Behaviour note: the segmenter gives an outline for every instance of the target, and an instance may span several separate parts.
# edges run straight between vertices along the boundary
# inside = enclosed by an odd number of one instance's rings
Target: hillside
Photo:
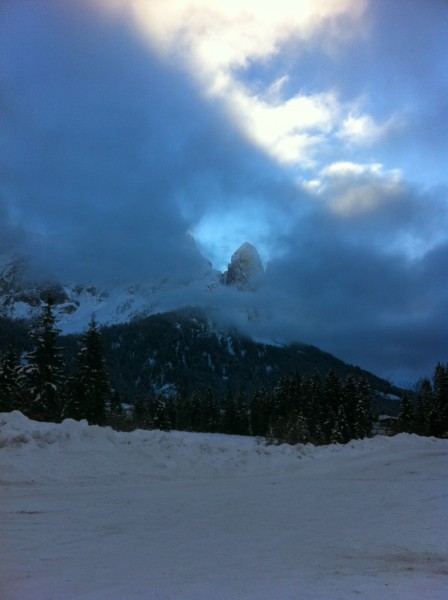
[[[204,310],[197,308],[190,308],[156,315],[126,323],[102,328],[102,334],[107,365],[115,387],[124,398],[139,393],[144,395],[172,388],[190,393],[196,389],[210,387],[218,398],[224,398],[230,388],[234,393],[242,387],[249,396],[263,384],[271,390],[281,377],[318,372],[324,376],[332,369],[344,379],[349,375],[359,378],[362,374],[366,375],[373,389],[377,392],[375,410],[385,405],[395,411],[397,403],[387,401],[388,395],[400,392],[388,382],[355,366],[347,364],[332,355],[306,344],[274,345],[256,342],[234,330],[219,328],[208,319]],[[70,366],[79,340],[78,336],[64,336],[63,341],[66,348],[67,361]]]
[[[402,392],[390,383],[313,346],[304,344],[276,345],[257,342],[235,330],[221,327],[212,322],[202,308],[189,308],[155,315],[107,327],[101,329],[106,365],[114,388],[123,400],[131,401],[137,396],[145,397],[159,393],[169,394],[178,392],[190,394],[196,390],[211,388],[216,398],[224,400],[229,390],[235,393],[243,389],[249,398],[263,385],[271,391],[282,377],[318,373],[325,377],[332,368],[344,381],[349,374],[358,379],[365,374],[374,392],[373,412],[396,414],[399,407],[396,397]],[[27,335],[28,322],[21,320],[13,320],[3,317],[0,321],[0,354],[10,345],[22,351],[30,350],[30,341]],[[80,335],[62,335],[60,339],[69,373],[73,370],[75,356],[79,348]]]

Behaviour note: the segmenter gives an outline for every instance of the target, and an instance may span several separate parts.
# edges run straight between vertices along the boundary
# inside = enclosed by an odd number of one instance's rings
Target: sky
[[[187,272],[201,262],[199,251],[219,270],[224,270],[233,252],[246,240],[257,246],[266,269],[265,283],[253,303],[265,318],[251,324],[255,335],[314,344],[345,360],[402,383],[431,374],[437,361],[448,361],[448,174],[448,3],[442,0],[282,0],[258,2],[251,0],[48,0],[3,0],[0,9],[0,254],[24,252],[32,256],[36,267],[61,277],[116,282],[122,279],[148,280],[178,271]],[[224,302],[228,311],[243,301],[240,296]],[[187,241],[186,233],[195,236],[198,251]]]

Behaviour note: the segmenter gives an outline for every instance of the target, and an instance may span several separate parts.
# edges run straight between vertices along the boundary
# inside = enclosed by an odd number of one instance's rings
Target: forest
[[[224,395],[218,393],[203,374],[195,388],[168,386],[157,391],[150,387],[136,386],[133,394],[122,395],[111,377],[105,358],[103,335],[94,316],[72,352],[71,365],[67,366],[67,348],[61,347],[61,338],[51,302],[47,302],[29,332],[28,350],[23,353],[12,343],[2,350],[0,358],[0,412],[19,410],[34,420],[58,422],[66,418],[85,419],[91,424],[108,425],[118,430],[128,430],[139,428],[220,433],[258,436],[277,443],[312,443],[316,445],[342,443],[371,436],[374,421],[378,415],[374,410],[374,392],[366,374],[357,368],[343,376],[331,367],[325,374],[318,370],[302,372],[297,368],[278,377],[271,386],[260,380],[259,373],[252,371],[253,384],[250,390],[242,385],[233,390],[228,379]],[[420,382],[414,394],[401,393],[397,423],[398,431],[445,437],[448,430],[448,365],[437,364],[432,379],[427,378]],[[160,345],[168,353],[170,338],[168,334]],[[160,341],[165,338],[161,328],[153,333]],[[23,345],[23,330],[16,340]],[[213,343],[220,345],[216,334]],[[213,356],[213,348],[208,356]]]

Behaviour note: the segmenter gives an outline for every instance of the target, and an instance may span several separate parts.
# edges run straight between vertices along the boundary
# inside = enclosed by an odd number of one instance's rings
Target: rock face
[[[45,279],[41,280],[37,280],[29,276],[26,260],[22,257],[15,257],[12,261],[0,269],[0,315],[8,315],[9,310],[19,303],[31,307],[39,307],[50,298],[56,304],[64,304],[69,302],[69,298],[60,283],[54,280]]]
[[[64,333],[80,332],[84,329],[94,312],[100,324],[122,323],[158,312],[165,312],[179,306],[179,298],[206,298],[203,294],[213,294],[221,285],[232,286],[235,290],[248,291],[256,290],[264,272],[258,252],[252,244],[244,243],[233,255],[225,273],[214,270],[208,260],[201,255],[197,258],[197,248],[193,248],[194,240],[187,240],[184,263],[189,267],[188,272],[181,270],[177,277],[172,274],[158,279],[107,288],[100,288],[94,283],[60,282],[48,278],[42,279],[29,271],[26,259],[20,257],[0,262],[0,317],[19,318],[35,318],[43,305],[51,296],[59,322],[57,322]]]
[[[228,269],[222,276],[221,280],[223,284],[234,286],[242,290],[255,290],[258,286],[260,279],[264,274],[264,270],[257,249],[251,244],[245,241],[232,256],[231,261],[228,265]]]

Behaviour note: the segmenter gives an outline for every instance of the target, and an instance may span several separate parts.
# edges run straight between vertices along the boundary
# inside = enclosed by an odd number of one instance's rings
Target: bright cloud
[[[361,115],[349,114],[343,121],[339,130],[336,136],[350,144],[357,145],[364,145],[368,146],[377,142],[399,127],[399,120],[395,117],[391,117],[382,123],[377,122],[369,115]]]
[[[293,35],[307,41],[328,19],[343,16],[355,20],[362,15],[366,7],[365,0],[354,3],[350,0],[303,0],[299,3],[295,0],[284,0],[270,1],[254,4],[253,0],[230,0],[223,2],[216,0],[173,0],[168,3],[164,0],[124,0],[131,8],[140,27],[150,33],[160,51],[171,54],[174,45],[178,46],[181,39],[181,49],[188,52],[187,60],[193,61],[206,77],[213,79],[218,71],[227,71],[247,65],[249,61],[263,59],[277,53],[281,44]]]
[[[347,161],[333,163],[321,171],[321,178],[318,184],[314,181],[307,188],[325,198],[334,213],[345,216],[372,212],[399,195],[403,190],[402,173],[398,169],[385,170],[382,164],[378,163],[364,164],[359,164]]]
[[[215,0],[123,0],[123,4],[130,8],[140,32],[165,58],[184,65],[195,77],[206,95],[224,100],[229,112],[246,136],[282,164],[293,165],[309,168],[315,165],[314,156],[317,148],[337,125],[342,109],[335,94],[330,89],[319,93],[305,94],[299,91],[289,97],[282,97],[282,88],[288,76],[283,74],[273,82],[266,82],[264,89],[255,92],[244,81],[244,70],[248,65],[260,62],[264,63],[280,53],[285,42],[293,39],[302,43],[304,47],[311,43],[327,23],[326,37],[338,40],[357,35],[362,28],[361,18],[367,6],[367,0],[321,0],[317,2],[310,0],[280,0],[254,4],[253,0],[230,0],[226,3]]]
[[[311,95],[297,95],[285,101],[275,98],[271,92],[265,97],[250,94],[247,88],[241,85],[233,84],[228,87],[227,97],[230,101],[233,113],[249,139],[266,149],[270,155],[285,164],[301,164],[307,167],[315,165],[313,157],[318,146],[322,141],[322,135],[331,131],[335,117],[339,111],[338,103],[336,97],[331,93]]]

